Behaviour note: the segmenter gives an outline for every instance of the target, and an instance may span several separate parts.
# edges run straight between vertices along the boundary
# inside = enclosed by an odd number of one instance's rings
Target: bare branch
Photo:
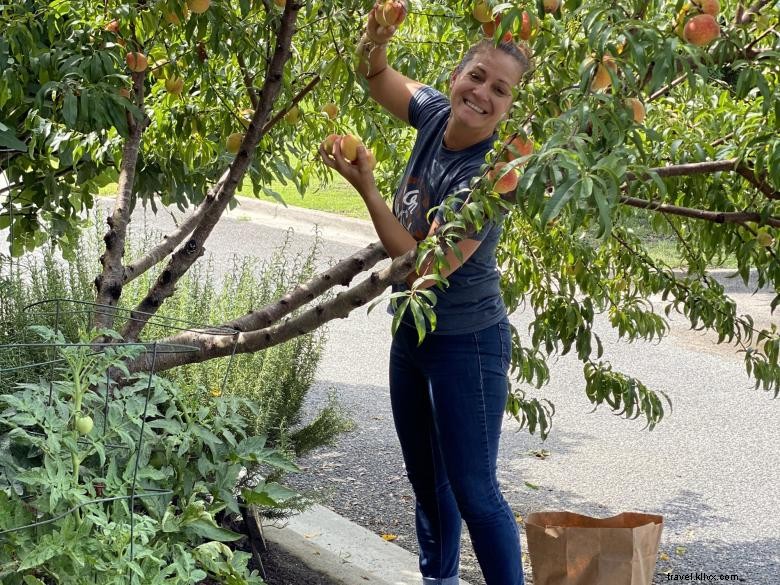
[[[637,175],[633,173],[626,173],[626,181],[649,179],[651,174],[656,174],[661,177],[686,176],[728,171],[738,173],[751,183],[769,199],[780,200],[780,193],[776,191],[764,180],[756,175],[754,171],[746,164],[736,159],[728,159],[720,161],[708,161],[702,162],[651,168],[647,174]]]
[[[761,223],[764,219],[762,214],[754,212],[716,212],[670,205],[662,203],[658,201],[649,201],[637,198],[625,196],[621,196],[618,201],[625,205],[673,215],[705,220],[721,224],[726,223],[744,224],[747,222]],[[766,219],[765,224],[775,227],[780,227],[780,218],[771,217]]]
[[[300,285],[280,299],[233,321],[219,326],[244,332],[265,328],[277,322],[282,318],[317,298],[336,285],[349,286],[350,282],[360,273],[371,269],[378,262],[388,256],[380,242],[375,242],[333,266],[329,270],[317,275],[306,283]]]
[[[672,89],[683,82],[687,78],[687,74],[683,74],[665,86],[659,89],[648,97],[647,102],[652,101],[666,94]]]
[[[126,267],[124,273],[124,285],[143,274],[173,252],[178,245],[195,229],[206,214],[215,200],[214,193],[218,192],[227,175],[227,171],[220,180],[188,218],[171,233],[165,236],[163,240],[143,256]]]
[[[189,363],[196,363],[233,354],[252,353],[284,342],[315,330],[331,320],[338,318],[346,318],[355,309],[365,305],[378,296],[391,284],[402,282],[414,268],[417,253],[415,249],[395,259],[389,266],[378,272],[372,272],[370,276],[357,285],[337,295],[334,299],[318,305],[293,318],[288,319],[282,323],[263,329],[226,335],[214,335],[203,332],[186,332],[157,342],[163,344],[181,344],[197,348],[198,351],[158,354],[154,369],[158,372]],[[152,368],[151,355],[146,355],[132,361],[128,365],[130,372],[148,371]]]
[[[702,174],[707,174],[725,171],[733,171],[738,163],[737,159],[729,159],[720,161],[709,161],[652,168],[648,170],[648,174],[637,175],[630,172],[626,174],[626,181],[641,180],[645,180],[650,178],[650,174],[656,174],[661,177],[684,176]]]

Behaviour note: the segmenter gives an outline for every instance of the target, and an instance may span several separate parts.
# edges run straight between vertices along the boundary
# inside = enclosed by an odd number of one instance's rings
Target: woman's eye
[[[479,76],[475,73],[470,73],[470,77],[475,80],[478,80],[479,78]]]

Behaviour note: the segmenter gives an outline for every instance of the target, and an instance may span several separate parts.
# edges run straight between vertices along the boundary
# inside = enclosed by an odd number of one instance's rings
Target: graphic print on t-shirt
[[[414,177],[409,177],[403,186],[403,190],[395,198],[395,214],[399,221],[416,240],[420,241],[426,237],[430,228],[430,224],[426,218],[430,205],[430,195],[427,191],[425,184]]]

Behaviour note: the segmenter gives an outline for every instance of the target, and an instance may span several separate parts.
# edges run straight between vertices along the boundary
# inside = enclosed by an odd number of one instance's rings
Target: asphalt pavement
[[[649,387],[669,394],[675,407],[653,431],[642,430],[642,420],[627,421],[602,408],[594,412],[585,394],[581,363],[570,355],[551,360],[551,382],[540,391],[528,389],[530,396],[549,398],[556,406],[553,429],[546,442],[519,430],[511,419],[506,419],[498,468],[502,488],[520,522],[532,511],[565,510],[606,517],[626,510],[662,514],[665,522],[654,584],[735,575],[742,584],[767,585],[780,581],[780,401],[752,386],[736,348],[715,345],[709,336],[689,331],[683,320],[675,318],[670,335],[660,343],[620,342],[605,319],[599,319],[596,330],[604,342],[605,357],[619,370],[638,377]],[[323,402],[333,391],[356,422],[356,430],[343,436],[334,446],[319,450],[302,462],[307,472],[294,479],[293,486],[319,492],[327,507],[414,552],[413,502],[393,428],[387,384],[387,358],[390,341],[390,318],[380,306],[370,314],[360,307],[349,318],[329,323],[327,347],[308,401],[312,408]],[[288,224],[296,230],[290,241],[292,251],[307,251],[313,242],[312,220],[323,224],[320,268],[350,254],[374,239],[369,225],[302,212],[274,214],[270,207],[245,202],[220,222],[206,248],[223,267],[234,253],[267,258],[284,237]],[[729,286],[739,303],[768,323],[771,291],[754,294],[735,283]],[[474,585],[482,583],[464,531],[463,576]],[[523,335],[532,316],[522,312],[509,318]],[[163,228],[168,220],[160,215],[153,223]]]

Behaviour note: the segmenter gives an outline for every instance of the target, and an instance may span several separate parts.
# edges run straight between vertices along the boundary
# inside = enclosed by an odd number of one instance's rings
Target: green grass
[[[293,184],[282,185],[279,181],[272,183],[271,188],[280,194],[286,205],[327,212],[347,217],[368,220],[369,215],[360,196],[354,188],[343,179],[339,179],[328,185],[320,185],[309,189],[302,197]],[[239,195],[251,198],[256,198],[249,187],[239,191]],[[279,203],[276,199],[262,193],[257,199],[275,203]]]
[[[285,204],[291,206],[327,212],[347,217],[369,220],[369,215],[361,198],[352,186],[343,179],[337,178],[333,183],[326,185],[318,185],[310,189],[304,196],[300,195],[294,185],[290,183],[283,185],[278,182],[273,182],[269,187],[280,194]],[[277,199],[264,193],[257,197],[252,192],[251,187],[246,186],[238,191],[239,196],[247,197],[282,205]],[[117,184],[113,183],[99,189],[99,196],[113,196],[117,190]]]

